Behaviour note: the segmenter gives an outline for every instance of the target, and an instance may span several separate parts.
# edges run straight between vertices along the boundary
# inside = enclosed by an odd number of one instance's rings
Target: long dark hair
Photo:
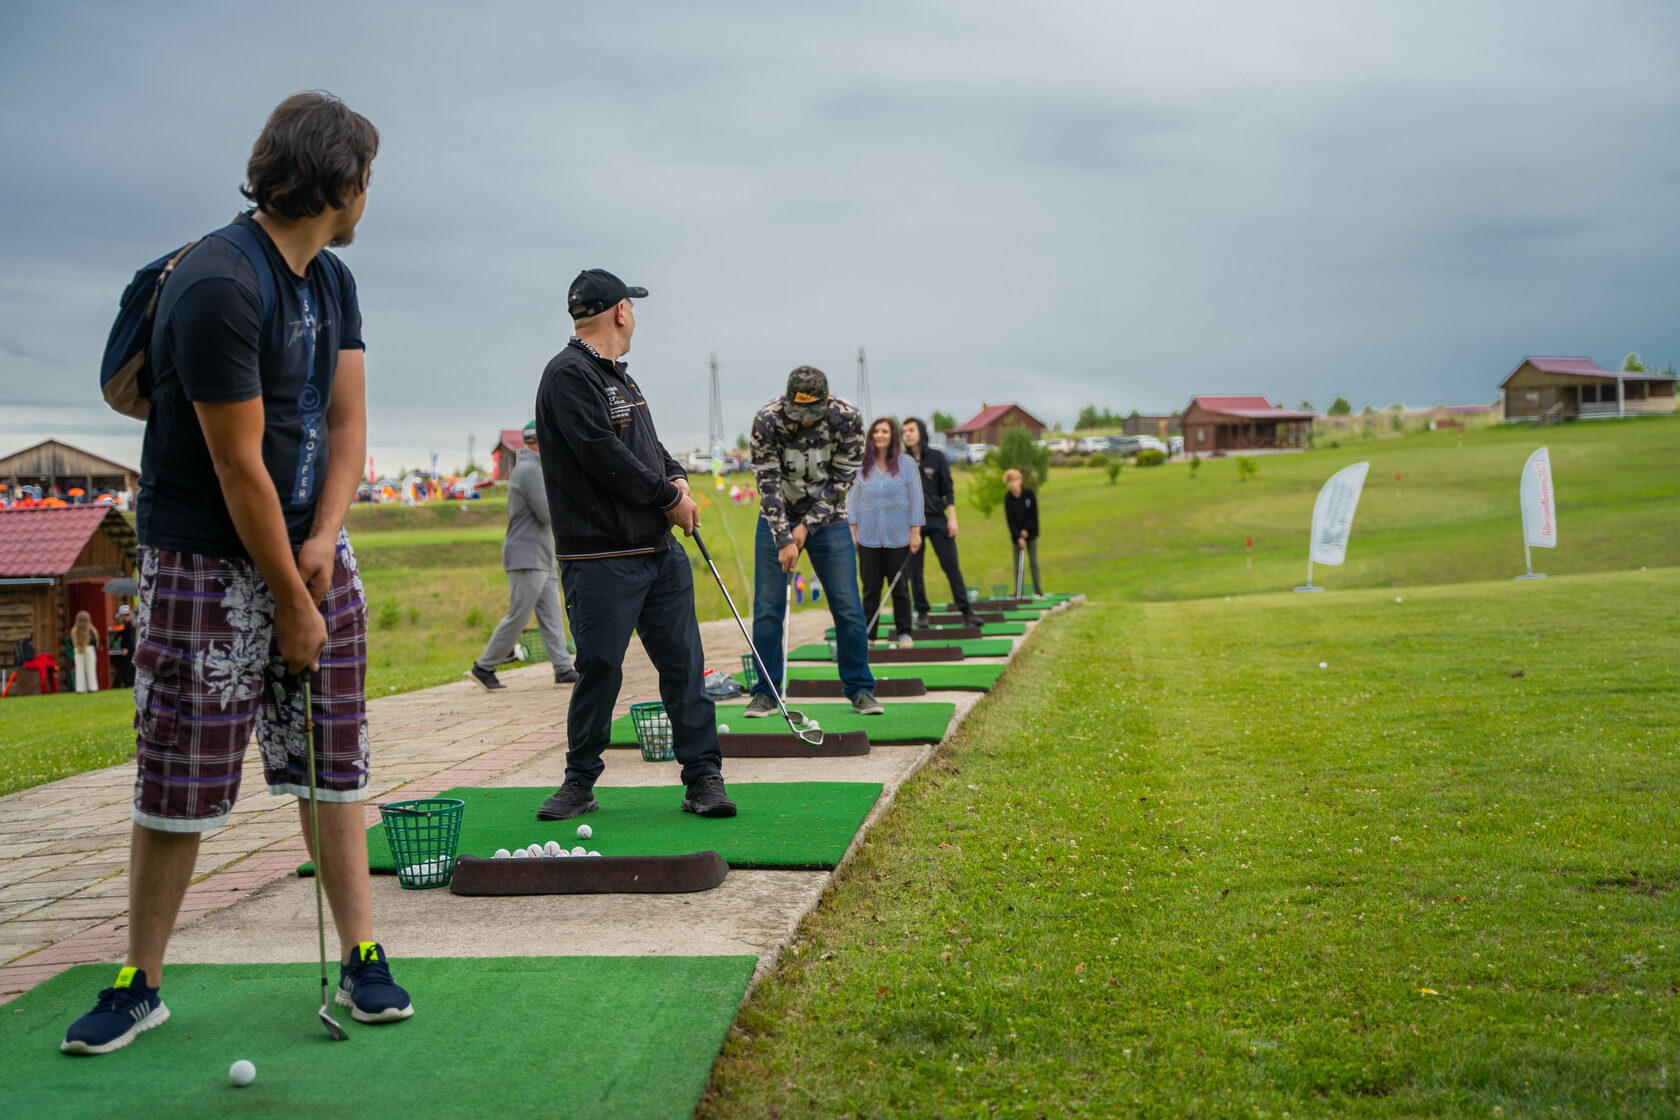
[[[929,430],[926,421],[918,416],[908,416],[903,422],[903,426],[913,422],[917,424],[919,437],[915,451],[909,451],[907,443],[905,450],[918,462],[922,461],[923,455],[928,446]]]
[[[892,417],[882,416],[873,421],[869,426],[866,435],[865,457],[862,472],[867,477],[873,470],[877,453],[873,440],[873,432],[883,422],[890,427],[891,437],[886,454],[887,461],[886,466],[887,473],[895,478],[898,474],[898,462],[902,449],[902,439],[898,423]]]
[[[344,209],[361,190],[369,167],[378,150],[379,136],[372,123],[329,93],[311,91],[294,94],[277,105],[252,150],[242,193],[262,211],[296,221],[317,216],[328,208]]]

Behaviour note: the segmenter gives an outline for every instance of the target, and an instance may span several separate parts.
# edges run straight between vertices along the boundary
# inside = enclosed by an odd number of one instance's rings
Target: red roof
[[[525,448],[522,429],[501,429],[500,434],[500,444],[517,450]]]
[[[61,576],[69,572],[85,546],[108,518],[113,519],[112,529],[126,544],[132,542],[134,533],[122,515],[108,504],[0,510],[0,578]]]
[[[1201,406],[1205,411],[1249,419],[1268,419],[1275,420],[1298,419],[1314,419],[1314,412],[1276,408],[1262,395],[1238,395],[1234,396],[1197,396],[1192,398],[1192,404]]]
[[[999,404],[990,404],[965,423],[954,428],[946,429],[946,434],[965,434],[982,430],[1001,420],[1012,411],[1017,410],[1042,428],[1044,425],[1023,408],[1014,402],[1006,402]]]
[[[1546,357],[1526,356],[1499,385],[1502,390],[1523,364],[1532,365],[1538,372],[1622,380],[1647,380],[1672,377],[1674,375],[1647,371],[1613,371],[1604,369],[1591,359],[1582,357]]]

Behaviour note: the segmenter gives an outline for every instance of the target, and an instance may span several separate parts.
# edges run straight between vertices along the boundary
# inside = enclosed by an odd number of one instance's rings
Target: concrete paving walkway
[[[673,953],[680,954],[756,953],[764,970],[820,896],[832,872],[731,872],[722,887],[702,894],[670,896],[548,896],[492,899],[455,896],[446,890],[403,891],[392,876],[373,877],[376,934],[394,957]],[[126,950],[127,866],[134,764],[128,763],[0,797],[0,1004],[74,964],[120,959]],[[457,785],[557,786],[563,776],[567,687],[556,687],[546,664],[503,673],[506,691],[488,694],[467,680],[369,702],[374,765],[367,811],[370,826],[378,820],[376,801],[427,796]],[[292,875],[306,855],[294,801],[266,793],[256,751],[250,751],[240,799],[227,826],[206,835],[168,957],[177,961],[314,960],[313,885]],[[863,759],[726,759],[728,782],[812,780],[881,781],[886,788],[863,831],[890,805],[893,794],[938,748],[879,747]],[[603,785],[677,785],[674,763],[645,763],[636,751],[612,750]],[[709,666],[734,671],[747,647],[732,619],[701,624]],[[657,697],[656,674],[634,643],[617,709]],[[795,613],[792,642],[818,641],[831,620],[824,609]],[[956,703],[953,728],[983,694],[934,692],[926,698]]]

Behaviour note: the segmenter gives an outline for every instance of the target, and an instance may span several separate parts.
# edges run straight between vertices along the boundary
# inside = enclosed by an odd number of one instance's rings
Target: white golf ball
[[[587,853],[588,856],[595,857],[599,857],[601,853],[597,851],[592,850]]]
[[[545,853],[544,849],[536,843],[532,843],[526,849],[530,857],[542,857]]]
[[[717,729],[720,734],[725,733],[729,733],[729,725],[725,724],[720,724]]]
[[[497,849],[492,858],[501,859],[510,858],[511,854],[508,849],[504,848]]]
[[[1320,662],[1318,666],[1322,669],[1327,669],[1328,667],[1327,662]]]
[[[556,858],[567,858],[571,856],[571,852],[564,848],[560,848],[556,854]]]
[[[547,856],[552,857],[557,857],[563,850],[557,840],[550,840],[544,846],[544,851]]]
[[[525,848],[521,848],[512,853],[512,858],[529,858],[531,854],[529,850]]]
[[[1403,597],[1396,597],[1395,602],[1398,603],[1403,603]]]
[[[571,855],[576,856],[584,856],[588,854],[587,849],[581,845],[574,847],[571,851]]]
[[[250,1085],[255,1079],[256,1071],[252,1062],[243,1059],[234,1062],[229,1070],[229,1079],[233,1085],[241,1087]]]
[[[592,829],[590,825],[586,824],[580,824],[576,830],[576,835],[582,839],[589,839],[592,835]]]

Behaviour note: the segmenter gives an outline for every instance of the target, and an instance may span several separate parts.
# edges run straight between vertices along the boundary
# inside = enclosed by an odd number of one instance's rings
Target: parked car
[[[1108,437],[1100,436],[1083,437],[1076,443],[1076,453],[1084,455],[1108,451]]]
[[[738,472],[746,469],[746,462],[741,455],[734,454],[726,454],[723,459],[725,473],[729,473]]]
[[[1104,450],[1111,455],[1129,456],[1135,454],[1142,448],[1141,437],[1120,435],[1106,437]]]
[[[1156,450],[1167,451],[1167,445],[1162,441],[1154,436],[1144,435],[1140,435],[1136,437],[1139,445],[1138,450]]]
[[[986,455],[995,448],[991,445],[983,443],[972,443],[967,445],[965,456],[966,462],[971,465],[982,465],[985,461]]]
[[[1181,436],[1171,436],[1168,440],[1168,451],[1170,455],[1179,455],[1183,454],[1185,449],[1184,438]]]
[[[690,472],[701,473],[711,473],[713,462],[711,455],[698,452],[688,454],[684,465]]]
[[[1049,440],[1045,445],[1053,454],[1065,455],[1074,453],[1077,443],[1072,439],[1063,437]]]

